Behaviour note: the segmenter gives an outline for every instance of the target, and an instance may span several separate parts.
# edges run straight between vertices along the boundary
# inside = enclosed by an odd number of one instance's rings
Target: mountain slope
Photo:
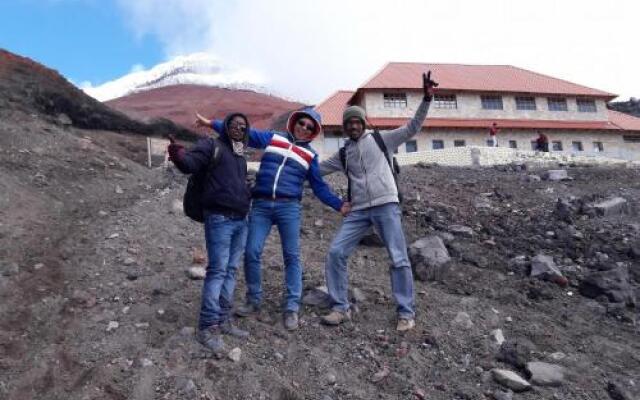
[[[252,126],[260,128],[270,128],[281,115],[302,107],[301,103],[294,102],[249,90],[238,90],[192,85],[178,85],[153,89],[133,94],[106,102],[109,106],[121,111],[134,118],[143,119],[163,117],[187,127],[192,125],[194,120],[194,113],[198,111],[205,115],[220,118],[231,112],[244,112],[249,118]]]

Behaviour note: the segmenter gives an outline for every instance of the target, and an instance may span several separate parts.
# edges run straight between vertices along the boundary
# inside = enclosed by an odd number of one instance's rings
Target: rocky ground
[[[305,305],[299,330],[291,334],[282,328],[279,306],[283,279],[279,239],[274,229],[263,257],[267,318],[242,320],[237,323],[252,333],[248,340],[226,339],[230,357],[215,358],[193,340],[202,282],[187,275],[190,268],[202,266],[203,229],[182,215],[180,200],[186,180],[171,169],[149,170],[143,167],[143,138],[98,131],[86,131],[14,112],[0,121],[0,258],[0,398],[13,399],[419,399],[637,399],[640,392],[640,353],[637,300],[640,277],[640,170],[526,166],[474,169],[461,169],[423,165],[404,169],[400,182],[405,194],[404,221],[416,273],[417,329],[404,335],[394,332],[394,307],[390,294],[387,251],[371,240],[357,250],[349,264],[357,311],[353,321],[335,329],[321,326],[324,256],[341,218],[306,193],[302,237],[305,274]],[[565,169],[568,175],[541,179],[548,168]],[[330,182],[343,191],[344,178],[337,176]],[[241,301],[244,288],[240,272],[237,300]]]

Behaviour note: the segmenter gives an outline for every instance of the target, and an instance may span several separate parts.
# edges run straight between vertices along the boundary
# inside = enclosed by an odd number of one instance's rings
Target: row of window
[[[409,153],[418,151],[417,140],[407,141],[405,145],[405,151]],[[445,149],[444,140],[431,140],[431,149],[434,150]],[[583,145],[581,141],[571,141],[571,151],[578,152],[584,151]],[[563,141],[551,141],[551,150],[556,151],[563,151]],[[593,142],[593,152],[604,152],[604,146],[602,142]],[[466,144],[465,140],[454,140],[454,147],[465,147]],[[513,140],[508,140],[509,148],[518,149],[517,141]],[[537,143],[534,139],[531,143],[531,150],[537,150]],[[487,139],[487,145],[491,147],[492,142]]]
[[[406,93],[383,93],[384,108],[406,108],[408,104]],[[456,95],[434,95],[434,100],[433,107],[440,109],[456,109],[458,108]],[[494,95],[481,95],[481,108],[487,110],[503,110],[503,100],[502,96]],[[516,110],[537,110],[536,98],[531,96],[515,96]],[[547,97],[547,106],[549,111],[568,111],[567,99],[563,97]],[[580,99],[576,99],[578,112],[597,112],[595,100],[591,99]]]

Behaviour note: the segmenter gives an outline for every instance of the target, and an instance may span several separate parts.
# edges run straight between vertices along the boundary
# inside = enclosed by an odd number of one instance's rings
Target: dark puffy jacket
[[[331,190],[320,175],[318,156],[311,147],[309,141],[296,141],[292,134],[295,122],[302,116],[311,118],[317,123],[314,137],[321,131],[321,122],[320,115],[311,108],[293,112],[289,118],[287,125],[289,132],[264,131],[253,129],[249,129],[248,146],[265,150],[261,160],[259,170],[256,176],[256,182],[252,191],[254,198],[282,198],[301,199],[305,180],[308,180],[315,195],[324,203],[336,210],[340,210],[343,202]],[[224,125],[223,121],[213,121],[212,128],[225,137],[223,131]]]
[[[221,127],[225,132],[217,141],[209,137],[198,141],[195,146],[183,154],[178,161],[174,161],[175,165],[181,172],[191,174],[207,174],[205,187],[201,197],[205,208],[205,216],[211,214],[220,214],[237,217],[243,217],[248,213],[250,205],[250,191],[246,182],[247,166],[245,158],[234,153],[229,139],[226,134],[226,128],[232,117],[239,115],[246,119],[243,114],[231,114],[225,118]],[[220,158],[216,166],[210,170],[209,165],[213,155],[216,143],[220,146]]]

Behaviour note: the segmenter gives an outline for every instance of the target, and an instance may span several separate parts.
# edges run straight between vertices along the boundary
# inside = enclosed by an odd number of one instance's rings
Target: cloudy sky
[[[317,103],[336,89],[354,89],[389,61],[407,61],[482,64],[510,64],[619,94],[624,98],[631,96],[640,97],[640,56],[638,50],[640,3],[636,0],[597,1],[585,0],[578,2],[551,0],[537,0],[533,2],[498,0],[404,0],[394,1],[372,0],[9,0],[0,2],[0,47],[26,55],[55,68],[76,83],[87,82],[97,86],[134,70],[147,69],[174,56],[207,51],[232,66],[253,71],[264,78],[268,86],[291,97]]]

